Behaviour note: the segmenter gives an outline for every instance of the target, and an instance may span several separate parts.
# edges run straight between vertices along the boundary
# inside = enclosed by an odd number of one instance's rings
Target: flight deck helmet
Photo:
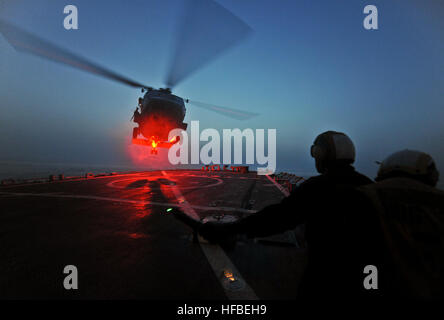
[[[316,168],[319,173],[325,173],[329,168],[352,164],[355,160],[355,148],[351,139],[345,134],[341,132],[331,131],[327,131],[317,136],[311,148],[311,155],[315,160],[316,164]]]
[[[381,163],[377,176],[375,180],[378,181],[393,177],[410,177],[432,186],[436,186],[439,179],[439,172],[436,167],[434,160],[429,154],[419,151],[410,150],[406,149],[401,151],[396,152],[389,156]]]

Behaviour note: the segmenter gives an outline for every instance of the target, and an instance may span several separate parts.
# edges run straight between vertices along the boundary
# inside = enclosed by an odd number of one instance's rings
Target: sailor
[[[444,192],[435,187],[439,178],[439,173],[431,156],[423,152],[410,150],[404,150],[392,154],[381,163],[376,179],[377,183],[359,188],[372,200],[382,232],[382,250],[383,256],[379,263],[373,263],[378,269],[380,280],[379,288],[389,296],[413,298],[444,298]]]
[[[359,214],[359,210],[351,206],[350,193],[356,187],[373,183],[369,178],[356,171],[352,165],[355,160],[355,148],[350,138],[342,132],[328,131],[318,135],[311,147],[311,155],[315,160],[316,168],[320,175],[310,178],[294,189],[290,195],[277,204],[271,205],[254,214],[230,224],[207,223],[202,225],[199,231],[202,236],[210,241],[216,242],[228,234],[245,234],[250,237],[264,237],[294,229],[297,225],[306,224],[306,238],[308,249],[308,265],[299,290],[301,295],[319,295],[338,290],[336,287],[345,283],[341,277],[346,272],[346,268],[342,268],[355,253],[346,251],[346,244],[354,239],[347,239],[343,221],[345,212],[350,212],[354,215]],[[363,284],[361,279],[359,285]]]

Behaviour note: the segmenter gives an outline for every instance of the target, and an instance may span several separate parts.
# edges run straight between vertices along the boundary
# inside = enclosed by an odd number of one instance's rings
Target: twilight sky
[[[353,139],[357,149],[356,167],[373,178],[377,169],[376,160],[381,160],[392,152],[406,148],[426,151],[433,156],[444,176],[444,26],[444,2],[440,0],[366,0],[216,0],[243,20],[254,30],[249,38],[198,71],[174,88],[174,93],[180,96],[260,113],[258,117],[248,121],[233,120],[205,110],[189,107],[185,121],[200,120],[200,128],[277,128],[277,169],[299,172],[314,172],[314,164],[309,154],[309,148],[316,135],[327,130],[343,131]],[[17,161],[114,165],[131,163],[129,141],[132,125],[129,121],[140,94],[138,90],[36,57],[18,52],[0,34],[0,160]],[[157,87],[163,86],[176,32],[177,21],[184,5],[182,0],[108,0],[34,0],[0,0],[0,17],[71,51],[138,81]],[[63,7],[73,3],[79,8],[79,30],[67,31],[63,28]],[[376,5],[379,11],[379,31],[368,31],[363,28],[363,8],[368,4]],[[148,156],[144,161],[148,167],[158,161]]]

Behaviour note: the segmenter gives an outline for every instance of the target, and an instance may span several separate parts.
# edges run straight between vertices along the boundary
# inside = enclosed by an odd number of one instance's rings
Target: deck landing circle
[[[157,190],[163,187],[169,188],[176,186],[180,189],[196,189],[209,188],[223,184],[223,180],[215,177],[194,175],[184,175],[181,174],[177,175],[170,175],[170,179],[166,180],[164,175],[156,175],[152,176],[148,175],[134,177],[115,180],[107,184],[107,187],[122,189],[144,189]],[[207,179],[209,184],[193,181],[195,178],[202,179]]]

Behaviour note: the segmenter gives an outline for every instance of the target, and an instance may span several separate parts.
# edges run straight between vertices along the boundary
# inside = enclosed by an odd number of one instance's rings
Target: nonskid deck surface
[[[196,170],[148,172],[34,184],[12,185],[0,187],[1,212],[0,217],[0,275],[0,298],[135,298],[158,299],[265,299],[294,298],[306,260],[304,251],[292,246],[266,245],[242,238],[233,249],[223,249],[217,245],[193,242],[191,229],[169,213],[169,208],[178,207],[199,218],[211,215],[235,215],[241,217],[282,199],[283,194],[269,178],[252,173],[208,172]],[[79,275],[79,290],[65,290],[63,286],[63,268],[67,265],[76,265]],[[235,283],[228,282],[225,271],[234,273]]]

